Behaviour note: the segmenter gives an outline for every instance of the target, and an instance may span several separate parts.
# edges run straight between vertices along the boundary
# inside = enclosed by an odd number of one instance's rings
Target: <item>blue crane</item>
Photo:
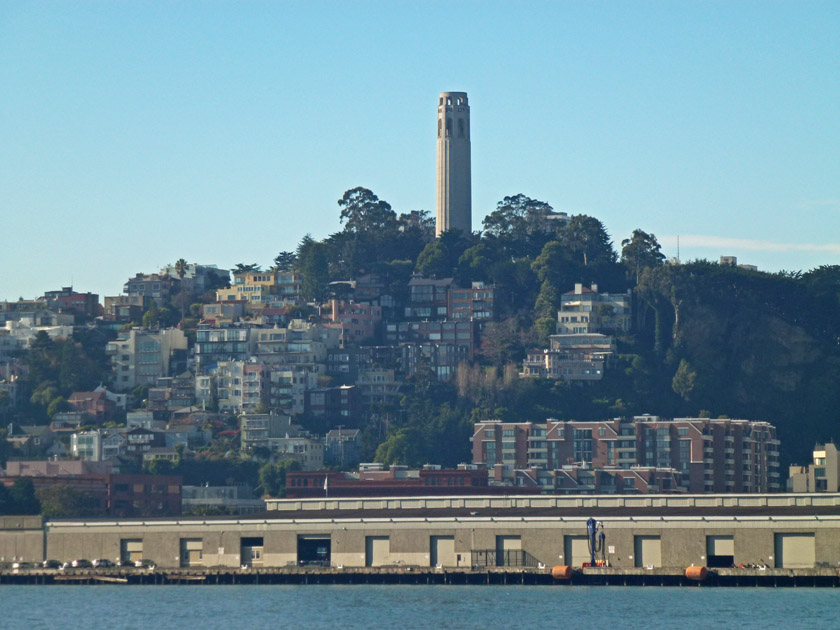
[[[590,555],[590,562],[589,566],[593,567],[598,566],[606,566],[605,549],[605,536],[603,522],[590,517],[587,521],[588,538]],[[595,561],[598,554],[600,555],[600,560]]]

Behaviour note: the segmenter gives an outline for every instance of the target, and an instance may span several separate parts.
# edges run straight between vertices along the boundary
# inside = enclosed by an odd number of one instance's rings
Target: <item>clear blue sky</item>
[[[671,257],[680,234],[682,260],[728,254],[767,270],[804,269],[840,261],[840,2],[199,2],[50,2],[2,0],[0,4],[0,300],[34,296],[72,282],[77,289],[113,296],[135,272],[151,272],[179,258],[229,267],[238,262],[269,264],[279,250],[292,249],[306,232],[320,239],[340,229],[337,200],[349,187],[367,186],[399,211],[434,209],[436,100],[440,90],[468,91],[472,109],[473,229],[503,196],[522,192],[569,213],[588,213],[602,220],[617,244],[637,227],[656,234]]]

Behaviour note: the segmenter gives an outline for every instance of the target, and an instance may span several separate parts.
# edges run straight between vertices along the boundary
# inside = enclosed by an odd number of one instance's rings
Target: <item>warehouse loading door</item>
[[[203,552],[203,539],[192,539],[182,538],[180,542],[181,552],[181,567],[199,566],[202,564]]]
[[[659,536],[636,536],[634,540],[634,563],[636,567],[661,567],[661,540]]]
[[[390,544],[389,537],[385,536],[366,536],[365,567],[372,567],[381,566],[391,563],[389,562],[390,548]]]
[[[123,539],[121,542],[121,561],[134,563],[143,559],[143,543],[142,539]]]
[[[262,537],[241,537],[240,554],[240,561],[243,566],[263,566],[263,556],[264,542]]]
[[[807,533],[797,534],[777,534],[775,536],[775,567],[780,568],[813,568],[815,564],[815,545],[814,534]]]
[[[457,566],[457,563],[455,551],[454,536],[432,536],[430,540],[430,566],[453,567]]]
[[[330,566],[331,560],[331,540],[330,536],[318,535],[299,535],[297,551],[298,561],[298,566]]]
[[[521,538],[518,536],[496,536],[496,566],[516,566],[520,565]]]
[[[724,568],[733,566],[734,562],[734,536],[707,536],[707,566],[710,568]]]
[[[564,536],[564,562],[562,563],[573,567],[580,567],[582,564],[590,562],[591,558],[589,550],[588,536]]]

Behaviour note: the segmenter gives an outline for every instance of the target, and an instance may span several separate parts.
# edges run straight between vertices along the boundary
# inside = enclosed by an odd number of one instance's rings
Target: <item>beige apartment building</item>
[[[234,281],[230,288],[217,290],[217,301],[244,301],[251,306],[261,307],[271,303],[297,304],[300,300],[301,278],[297,272],[289,272],[273,270],[265,271],[233,273]]]
[[[832,443],[817,444],[813,452],[813,463],[808,466],[790,466],[789,470],[788,491],[797,493],[806,492],[827,492],[831,493],[840,491],[840,459],[836,445]]]

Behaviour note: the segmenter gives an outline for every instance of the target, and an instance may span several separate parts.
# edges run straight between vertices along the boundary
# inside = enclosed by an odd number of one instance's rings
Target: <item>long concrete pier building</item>
[[[125,561],[149,560],[161,568],[209,570],[214,567],[329,567],[335,570],[371,567],[434,567],[468,570],[484,567],[525,567],[580,566],[589,560],[587,518],[600,520],[606,537],[602,554],[609,566],[621,570],[697,567],[763,566],[772,569],[840,568],[840,494],[817,494],[709,495],[495,496],[284,499],[270,500],[267,513],[244,517],[180,517],[164,519],[67,519],[43,520],[39,517],[0,517],[0,562],[89,559],[103,558]]]

